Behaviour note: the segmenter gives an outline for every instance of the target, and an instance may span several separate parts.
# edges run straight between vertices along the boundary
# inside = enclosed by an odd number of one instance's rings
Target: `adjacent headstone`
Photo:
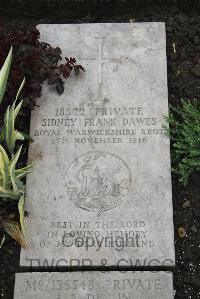
[[[39,25],[41,40],[62,48],[63,56],[74,57],[85,67],[86,72],[77,77],[73,75],[66,81],[64,94],[60,97],[47,84],[43,88],[43,94],[32,114],[31,123],[31,136],[34,140],[29,149],[29,162],[36,162],[34,170],[27,178],[26,207],[29,216],[26,220],[26,227],[29,249],[21,251],[21,266],[119,266],[123,267],[156,266],[174,266],[173,216],[172,209],[170,165],[170,143],[163,130],[164,117],[168,110],[165,24],[161,23],[128,23],[126,24],[107,24]]]
[[[172,274],[163,272],[153,273],[149,272],[139,273],[125,272],[127,273],[113,272],[92,272],[53,273],[22,273],[16,274],[15,291],[15,299],[41,299],[45,298],[54,299],[134,299],[170,299],[174,298],[173,291]]]

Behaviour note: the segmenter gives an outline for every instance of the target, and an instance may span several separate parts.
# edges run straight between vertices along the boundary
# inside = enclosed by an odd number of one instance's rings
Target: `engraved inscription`
[[[89,103],[81,107],[76,107],[68,105],[56,108],[53,115],[45,115],[41,119],[37,127],[33,131],[33,139],[44,138],[49,143],[54,145],[77,144],[83,145],[92,144],[111,144],[116,145],[121,144],[140,145],[149,143],[158,140],[157,136],[164,136],[165,134],[160,119],[153,114],[151,114],[143,107],[138,106],[134,107],[126,106],[112,106],[106,105],[106,107],[92,107]]]

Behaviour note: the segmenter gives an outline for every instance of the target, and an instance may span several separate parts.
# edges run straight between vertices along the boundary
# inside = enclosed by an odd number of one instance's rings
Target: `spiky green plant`
[[[17,169],[16,166],[17,163],[20,155],[21,154],[22,146],[19,149],[16,154],[13,155],[11,159],[10,160],[4,148],[0,144],[0,196],[4,201],[16,199],[17,201],[21,197],[24,192],[24,186],[21,180],[24,177],[30,172],[32,166],[30,165],[24,168],[21,168]]]
[[[22,105],[22,100],[17,106],[16,103],[21,91],[25,83],[25,80],[23,80],[17,93],[15,100],[13,104],[7,108],[4,119],[4,125],[1,129],[0,138],[0,197],[4,202],[5,201],[17,200],[20,219],[21,231],[18,223],[1,217],[0,221],[0,225],[14,238],[21,244],[21,246],[25,247],[24,213],[24,194],[25,188],[22,179],[31,171],[32,165],[22,168],[17,168],[17,164],[22,150],[22,145],[16,152],[16,140],[24,140],[24,136],[20,132],[15,129],[15,124],[16,118],[20,110]],[[2,100],[5,92],[12,58],[12,49],[11,49],[5,62],[0,72],[0,104]]]
[[[6,89],[7,82],[10,69],[10,67],[12,59],[12,48],[11,48],[9,53],[3,66],[0,71],[0,104],[2,100]]]
[[[195,171],[200,171],[200,100],[194,100],[192,101],[181,99],[180,106],[178,107],[174,107],[170,106],[170,110],[169,117],[166,117],[166,119],[169,123],[169,128],[165,125],[166,132],[170,137],[171,141],[172,167],[172,171],[178,174],[180,181],[185,185],[186,185],[191,174]]]
[[[19,132],[16,130],[15,129],[15,121],[18,113],[21,107],[22,103],[22,100],[16,107],[16,101],[11,107],[9,106],[6,111],[4,123],[4,127],[1,134],[2,135],[1,139],[4,139],[6,143],[8,149],[11,154],[12,154],[15,148],[16,141],[19,140],[24,140],[24,136]]]

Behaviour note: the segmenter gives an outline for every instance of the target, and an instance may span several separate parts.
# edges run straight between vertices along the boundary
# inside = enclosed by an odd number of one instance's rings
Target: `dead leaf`
[[[190,201],[188,200],[184,202],[183,207],[184,208],[188,208],[186,207],[190,206]]]
[[[24,222],[24,194],[23,194],[20,199],[18,203],[18,207],[20,218],[21,230],[23,234],[25,241],[26,239],[25,229]]]
[[[24,237],[22,232],[21,232],[19,223],[16,222],[9,219],[5,219],[2,221],[2,225],[6,232],[20,244],[22,248],[26,249],[27,247],[27,245]]]
[[[176,46],[174,42],[172,43],[173,47],[173,50],[176,55]]]
[[[179,227],[178,230],[178,234],[180,238],[184,238],[186,235],[186,231],[184,227]]]

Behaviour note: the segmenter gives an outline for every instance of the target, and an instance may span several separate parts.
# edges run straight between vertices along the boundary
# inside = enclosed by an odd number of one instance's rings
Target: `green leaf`
[[[24,140],[24,137],[22,133],[18,131],[16,131],[16,140]]]
[[[16,99],[16,102],[25,84],[25,78],[24,78],[21,84],[17,93],[15,101]]]
[[[2,181],[1,183],[2,187],[6,188],[9,182],[9,159],[6,152],[2,146],[0,144],[0,172]]]
[[[9,106],[6,111],[4,122],[4,138],[11,154],[12,152],[14,147],[13,142],[13,138],[14,122],[13,117],[11,111],[12,113],[13,108]]]
[[[22,101],[15,107],[16,100],[13,105],[13,110],[14,118],[14,122],[21,108],[23,101]]]
[[[0,197],[12,199],[17,199],[20,197],[18,196],[11,190],[4,188],[0,186]]]
[[[24,135],[16,130],[15,129],[15,120],[20,110],[22,105],[22,101],[16,106],[18,107],[15,107],[15,103],[14,101],[13,105],[8,107],[5,115],[4,124],[4,138],[6,142],[8,148],[11,154],[12,154],[15,146],[16,140],[24,140]]]
[[[0,153],[2,154],[3,158],[7,165],[9,164],[9,159],[7,154],[4,148],[2,148],[4,147],[0,145]]]
[[[10,69],[10,67],[12,59],[12,46],[11,48],[4,64],[0,72],[0,104],[2,100],[6,89],[7,82]]]
[[[23,168],[15,170],[15,175],[17,179],[20,179],[24,177],[32,171],[32,167],[36,164],[32,164],[30,165],[29,165]]]
[[[30,135],[31,134],[28,134],[24,132],[20,132],[21,135],[23,135],[24,139],[29,140],[31,142],[33,142],[34,141]]]
[[[1,181],[1,185],[4,187],[8,186],[7,185],[8,176],[6,174],[6,168],[5,164],[3,160],[2,154],[0,152],[0,167]]]
[[[21,146],[10,162],[9,168],[11,181],[14,193],[19,195],[22,191],[23,190],[19,190],[18,182],[17,182],[15,174],[15,170],[16,164],[19,158],[22,148],[22,146]]]

